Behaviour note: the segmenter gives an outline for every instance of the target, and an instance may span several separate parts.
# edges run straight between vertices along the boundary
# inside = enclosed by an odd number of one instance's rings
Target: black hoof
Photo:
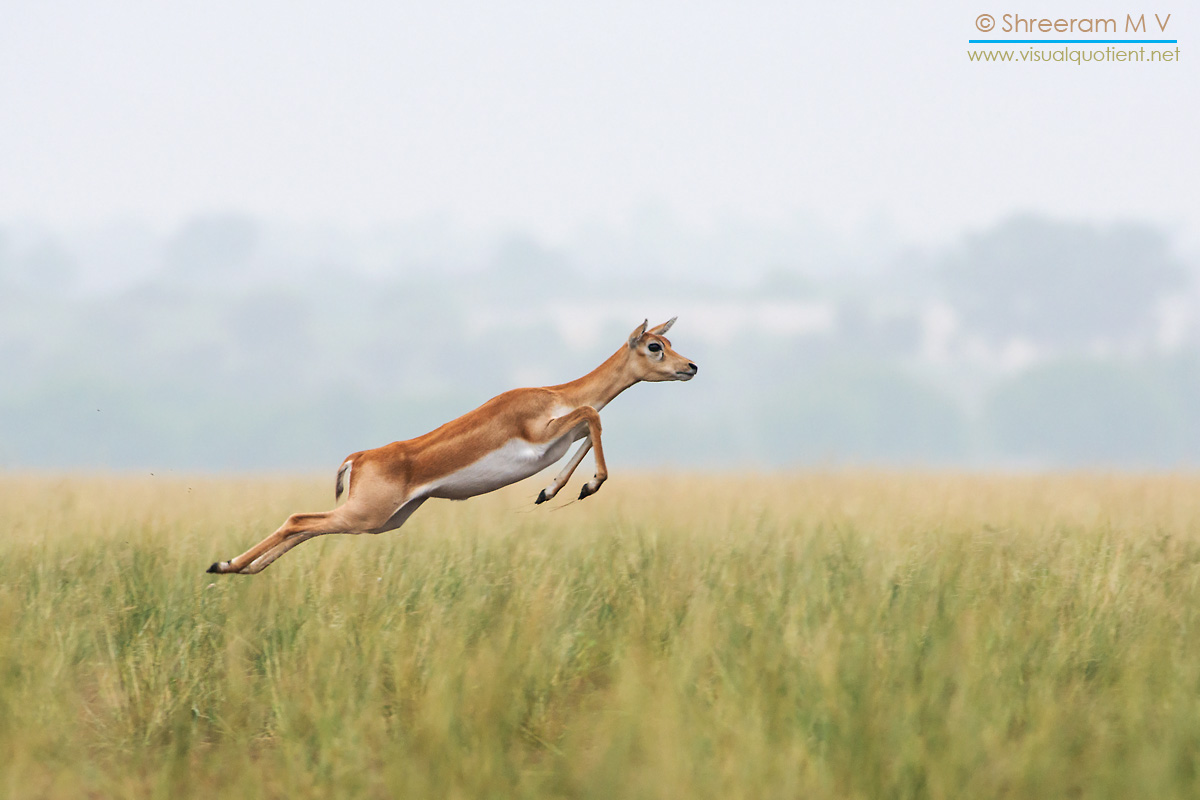
[[[535,500],[535,504],[540,504],[547,501],[549,499],[546,495],[544,488],[539,494],[538,498]]]
[[[205,571],[208,573],[220,573],[219,562],[215,562]]]
[[[591,494],[586,483],[581,490],[579,497],[580,500],[584,499]]]

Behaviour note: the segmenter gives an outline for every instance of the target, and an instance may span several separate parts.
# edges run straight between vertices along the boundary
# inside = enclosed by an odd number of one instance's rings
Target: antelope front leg
[[[597,436],[594,442],[594,454],[596,466],[596,471],[592,479],[583,485],[579,498],[581,500],[595,493],[607,478],[607,470],[603,455],[601,444],[599,437]]]
[[[561,417],[550,420],[536,441],[547,442],[568,434],[582,424],[586,424],[588,428],[587,441],[555,479],[540,495],[536,503],[544,502],[554,496],[565,483],[590,449],[595,449],[596,472],[592,480],[585,484],[578,499],[583,499],[596,492],[607,478],[607,470],[603,454],[601,439],[601,427],[599,413],[590,406],[582,406]]]
[[[590,438],[584,441],[575,454],[564,468],[546,488],[541,491],[534,504],[539,504],[553,498],[566,483],[592,447]]]

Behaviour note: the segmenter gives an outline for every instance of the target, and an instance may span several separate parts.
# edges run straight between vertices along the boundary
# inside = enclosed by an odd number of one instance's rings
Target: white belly
[[[543,444],[535,444],[519,439],[512,439],[502,447],[485,455],[466,467],[435,482],[428,496],[450,499],[464,499],[492,491],[530,476],[559,460],[565,453],[575,437],[569,434],[556,440]]]

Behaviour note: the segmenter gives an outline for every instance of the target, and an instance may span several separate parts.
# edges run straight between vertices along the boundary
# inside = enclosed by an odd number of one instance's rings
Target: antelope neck
[[[622,348],[593,371],[574,381],[551,388],[561,393],[572,407],[587,405],[600,410],[619,394],[640,380],[628,371],[627,348]]]

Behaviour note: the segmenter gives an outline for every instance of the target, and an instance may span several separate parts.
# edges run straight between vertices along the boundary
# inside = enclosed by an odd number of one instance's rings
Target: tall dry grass
[[[627,798],[1195,796],[1200,788],[1200,479],[1189,477],[968,477],[897,474],[701,477],[618,474],[592,499],[558,508],[532,507],[537,487],[523,486],[464,503],[430,502],[398,534],[314,539],[255,577],[206,575],[209,562],[241,552],[294,511],[329,507],[330,481],[5,476],[0,482],[0,790],[11,797],[564,797]]]

